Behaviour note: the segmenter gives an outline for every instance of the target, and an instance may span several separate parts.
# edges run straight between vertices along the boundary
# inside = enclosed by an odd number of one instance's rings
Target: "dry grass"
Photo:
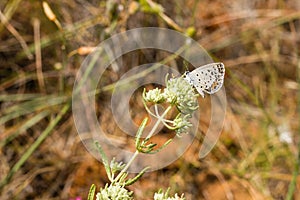
[[[102,165],[88,154],[81,143],[74,126],[70,106],[74,78],[86,54],[102,41],[114,34],[132,28],[148,26],[168,27],[183,32],[189,27],[194,27],[196,31],[194,37],[216,60],[221,60],[227,68],[225,83],[228,103],[226,119],[221,137],[213,151],[203,160],[198,160],[199,141],[195,141],[191,148],[176,162],[162,170],[146,174],[141,181],[130,187],[134,192],[136,199],[148,199],[159,186],[163,188],[172,187],[172,192],[184,193],[188,199],[300,199],[300,179],[298,175],[299,157],[297,161],[300,126],[299,122],[300,32],[300,4],[298,0],[240,1],[200,1],[194,0],[158,1],[164,9],[164,13],[146,13],[140,10],[135,10],[138,3],[134,1],[112,0],[108,2],[95,0],[91,1],[76,0],[48,1],[53,13],[44,9],[40,1],[2,0],[0,4],[0,132],[0,199],[70,199],[79,196],[85,199],[91,184],[95,183],[98,187],[103,186],[107,180]],[[143,51],[127,57],[123,73],[133,67],[144,62],[159,62],[161,55],[151,51]],[[107,130],[115,130],[114,124],[109,123],[110,117],[106,107],[99,105],[99,111],[102,122],[106,122]],[[107,83],[113,83],[122,75],[109,70],[107,74]],[[281,142],[280,135],[289,131],[292,139],[291,143]],[[209,118],[201,117],[200,131],[204,131],[209,123]],[[110,91],[101,92],[101,101],[108,102]],[[200,103],[205,109],[210,101],[201,99]],[[210,111],[203,109],[203,116],[209,116]],[[141,111],[138,103],[132,110]]]

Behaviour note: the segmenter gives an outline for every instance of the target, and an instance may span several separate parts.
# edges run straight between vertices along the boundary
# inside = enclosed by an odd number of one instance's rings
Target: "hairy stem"
[[[147,136],[146,139],[150,139],[152,137],[159,125],[164,119],[164,118],[169,111],[171,110],[172,106],[169,106],[164,112],[158,119],[157,121]],[[134,154],[126,165],[114,180],[114,182],[117,182],[120,178],[128,169],[140,152],[137,149]]]

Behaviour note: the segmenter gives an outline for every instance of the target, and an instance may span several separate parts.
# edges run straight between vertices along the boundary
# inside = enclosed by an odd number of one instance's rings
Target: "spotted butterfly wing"
[[[225,67],[223,63],[211,63],[197,68],[191,72],[186,72],[185,74],[185,78],[190,84],[196,88],[199,94],[203,97],[204,97],[204,92],[208,93],[209,94],[213,94],[217,92],[222,87],[224,80],[225,71]]]

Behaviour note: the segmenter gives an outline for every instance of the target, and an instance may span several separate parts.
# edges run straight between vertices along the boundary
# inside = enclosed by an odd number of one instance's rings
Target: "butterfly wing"
[[[222,86],[224,81],[225,69],[225,67],[223,63],[212,63],[200,67],[196,69],[189,73],[190,78],[193,82],[193,84],[201,96],[205,96],[204,95],[203,91],[209,94],[213,94],[217,92]]]

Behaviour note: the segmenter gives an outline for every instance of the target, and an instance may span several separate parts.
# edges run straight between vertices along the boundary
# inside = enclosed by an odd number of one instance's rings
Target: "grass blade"
[[[51,121],[49,125],[47,127],[42,133],[38,139],[30,146],[22,156],[12,168],[9,172],[7,176],[3,179],[1,180],[0,185],[0,189],[8,183],[12,177],[22,166],[28,159],[32,154],[42,143],[49,135],[54,128],[55,128],[58,123],[67,112],[69,110],[71,103],[70,105],[70,102],[63,107],[61,111],[56,117],[53,121]]]
[[[0,118],[0,125],[5,123],[8,121],[27,114],[32,113],[39,110],[45,109],[52,106],[60,104],[66,102],[67,98],[65,96],[49,98],[48,96],[44,97],[43,97],[22,103],[9,107],[5,110],[4,111],[4,116]]]
[[[39,113],[33,117],[28,120],[25,121],[17,130],[12,133],[5,139],[4,139],[0,137],[1,141],[0,142],[0,148],[4,146],[15,138],[21,133],[26,131],[26,130],[30,128],[40,121],[40,120],[44,118],[50,114],[50,111],[46,110]]]

